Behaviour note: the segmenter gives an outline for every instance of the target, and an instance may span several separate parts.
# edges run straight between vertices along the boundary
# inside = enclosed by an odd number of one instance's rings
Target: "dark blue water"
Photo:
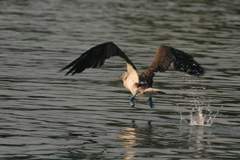
[[[145,0],[134,1],[86,0],[72,0],[68,1],[54,0],[31,1],[3,0],[0,4],[0,137],[0,159],[55,159],[59,160],[72,159],[111,159],[138,160],[145,159],[149,160],[170,159],[240,159],[240,154],[240,66],[240,1],[208,0],[193,1],[189,0],[167,1]],[[147,106],[144,98],[140,98],[135,109],[130,107],[128,101],[129,93],[123,88],[119,77],[125,69],[125,65],[120,58],[114,58],[107,61],[103,68],[88,70],[80,75],[66,77],[57,71],[92,46],[106,41],[113,41],[120,46],[135,63],[138,68],[143,69],[149,64],[157,47],[163,44],[167,44],[192,54],[206,69],[206,74],[199,78],[194,78],[182,73],[172,72],[159,73],[155,78],[155,87],[160,88],[168,94],[154,97],[155,108],[151,109]],[[188,118],[195,100],[213,111],[219,110],[219,114],[211,127],[202,127],[190,126],[186,123],[181,123],[179,111]]]

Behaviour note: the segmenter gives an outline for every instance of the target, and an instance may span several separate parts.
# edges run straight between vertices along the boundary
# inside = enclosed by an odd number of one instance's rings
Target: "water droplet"
[[[210,109],[212,107],[208,104],[209,105],[206,105],[202,102],[199,100],[195,100],[191,102],[195,104],[194,105],[191,110],[189,116],[189,120],[185,119],[182,115],[182,113],[180,110],[180,121],[186,120],[185,121],[191,126],[212,126],[213,123],[219,113],[219,111],[223,106],[218,110],[216,111],[214,111]]]

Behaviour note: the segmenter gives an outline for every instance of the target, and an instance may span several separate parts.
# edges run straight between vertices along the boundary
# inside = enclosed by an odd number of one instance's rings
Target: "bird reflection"
[[[207,151],[210,147],[211,149],[211,139],[210,141],[209,137],[212,137],[211,133],[205,130],[205,128],[201,127],[193,127],[195,128],[190,128],[189,135],[189,140],[190,146],[189,144],[189,149],[195,151],[193,155],[196,158],[203,158],[207,153]]]
[[[133,160],[136,154],[136,149],[134,147],[136,144],[137,137],[136,136],[136,128],[135,128],[130,127],[126,128],[121,132],[119,137],[122,141],[124,147],[126,151],[126,152],[123,159],[126,160]]]
[[[151,142],[152,126],[150,121],[147,122],[147,126],[146,126],[143,128],[138,128],[135,122],[135,120],[132,120],[132,124],[131,127],[124,128],[120,133],[119,135],[119,139],[120,139],[125,150],[125,152],[123,160],[133,160],[136,155],[137,151],[136,146],[140,144],[141,143],[145,143],[141,141],[146,141]],[[144,134],[142,133],[140,132],[144,132]],[[143,136],[145,137],[141,137],[141,135]],[[147,137],[149,138],[146,138]]]
[[[182,149],[187,149],[192,152],[192,157],[193,157],[197,159],[206,157],[208,154],[208,150],[212,148],[211,140],[212,140],[214,136],[208,128],[201,126],[194,126],[188,127],[190,126],[182,126],[178,129],[180,129],[180,133],[183,141]],[[188,140],[186,141],[185,142],[185,137]]]

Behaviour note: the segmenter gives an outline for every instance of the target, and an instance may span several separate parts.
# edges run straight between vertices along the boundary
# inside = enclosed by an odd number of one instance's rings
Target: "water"
[[[51,0],[33,1],[2,0],[0,4],[0,129],[0,159],[55,159],[59,160],[72,159],[117,159],[134,160],[149,159],[153,160],[164,159],[240,159],[240,111],[239,106],[240,98],[240,69],[239,65],[240,35],[240,1],[208,0],[190,1],[192,0],[166,1],[145,0],[133,1],[88,0],[76,1]],[[190,53],[206,68],[206,74],[200,78],[194,78],[182,73],[173,72],[159,73],[155,80],[155,87],[160,88],[168,94],[154,97],[155,108],[151,109],[147,106],[145,99],[140,99],[136,105],[137,109],[129,107],[128,98],[129,94],[118,79],[124,69],[124,63],[118,58],[110,59],[101,70],[89,70],[80,75],[65,77],[63,73],[59,73],[58,70],[80,55],[83,51],[92,46],[109,40],[114,41],[123,49],[136,64],[138,68],[142,69],[149,64],[156,48],[162,44],[167,44]],[[221,110],[211,127],[192,126],[180,123],[179,108],[184,116],[188,117],[193,108],[193,99],[200,99],[202,103],[209,104],[213,111]]]
[[[181,110],[179,111],[180,115],[180,119],[181,123],[186,123],[192,126],[206,126],[211,127],[219,113],[223,106],[215,111],[210,108],[214,108],[208,104],[203,104],[204,100],[195,99],[195,100],[189,102],[193,104],[192,109],[189,114],[188,117],[182,115],[182,111]]]

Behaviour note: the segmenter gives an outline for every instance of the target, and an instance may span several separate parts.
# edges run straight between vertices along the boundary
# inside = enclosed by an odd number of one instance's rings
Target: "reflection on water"
[[[169,130],[164,127],[155,124],[151,124],[151,122],[144,122],[147,124],[139,125],[134,122],[134,126],[125,128],[119,132],[119,138],[121,143],[124,148],[124,154],[123,159],[130,160],[135,159],[140,156],[141,157],[157,159],[161,156],[166,156],[170,153],[175,157],[181,158],[182,154],[188,155],[192,158],[205,158],[209,155],[208,150],[210,150],[214,147],[213,143],[215,138],[216,138],[214,134],[212,134],[210,129],[208,128],[193,126],[180,125],[177,130],[178,134],[176,137],[176,133],[173,133],[171,128],[175,128],[175,126],[169,126]],[[179,150],[172,151],[168,148],[172,148],[177,145]]]
[[[120,133],[119,137],[121,140],[123,144],[123,146],[125,150],[125,154],[123,159],[126,160],[133,160],[135,156],[136,152],[136,148],[135,148],[137,136],[136,138],[136,129],[134,128],[126,128]]]
[[[193,151],[193,158],[205,158],[205,157],[207,154],[207,150],[210,149],[211,149],[211,142],[210,137],[212,137],[214,136],[202,127],[196,127],[198,128],[191,127],[189,130],[189,144],[192,144],[189,146],[189,150]]]

